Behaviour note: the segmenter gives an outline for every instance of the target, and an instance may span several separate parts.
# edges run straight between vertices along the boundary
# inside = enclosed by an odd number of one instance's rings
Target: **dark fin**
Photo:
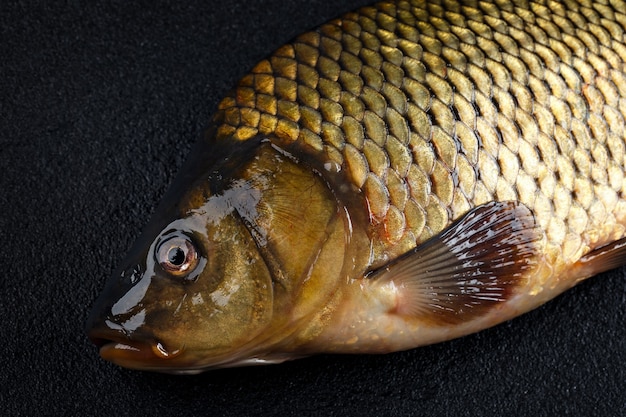
[[[576,266],[581,269],[580,275],[585,278],[626,265],[626,238],[621,239],[604,246],[595,249],[591,252],[585,255],[578,261]]]
[[[416,248],[368,276],[382,283],[391,282],[398,288],[399,299],[395,313],[429,319],[440,324],[456,324],[474,319],[484,314],[496,305],[509,299],[516,286],[524,282],[526,274],[537,264],[536,245],[541,235],[536,227],[533,215],[525,205],[517,202],[491,202],[474,208],[443,231]]]

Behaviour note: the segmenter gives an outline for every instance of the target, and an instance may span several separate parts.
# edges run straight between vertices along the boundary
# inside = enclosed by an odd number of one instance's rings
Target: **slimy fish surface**
[[[584,279],[626,263],[626,184],[624,177],[626,158],[626,4],[622,1],[384,1],[347,14],[293,40],[254,67],[221,102],[209,128],[120,269],[109,279],[88,320],[88,332],[103,358],[128,368],[190,374],[216,368],[280,362],[317,353],[381,353],[409,349],[466,335],[493,326],[539,306]]]

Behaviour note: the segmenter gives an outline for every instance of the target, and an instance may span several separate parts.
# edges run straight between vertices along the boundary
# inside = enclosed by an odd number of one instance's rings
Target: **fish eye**
[[[188,237],[179,235],[174,235],[164,240],[158,244],[155,253],[157,261],[163,270],[172,275],[178,277],[186,276],[194,270],[198,263],[198,253],[194,245]]]

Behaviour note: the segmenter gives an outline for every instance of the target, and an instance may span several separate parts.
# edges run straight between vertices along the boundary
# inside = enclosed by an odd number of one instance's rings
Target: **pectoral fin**
[[[517,202],[491,202],[474,208],[439,234],[380,269],[367,276],[383,284],[393,283],[398,292],[396,314],[414,316],[444,324],[457,324],[481,316],[494,306],[509,299],[516,286],[523,282],[527,273],[537,264],[536,247],[541,235],[536,227],[533,215],[525,205]]]

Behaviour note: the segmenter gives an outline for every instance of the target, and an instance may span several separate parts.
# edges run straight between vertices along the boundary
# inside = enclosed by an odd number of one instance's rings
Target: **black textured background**
[[[83,416],[172,415],[400,415],[451,416],[482,415],[626,415],[626,278],[624,269],[593,278],[534,312],[482,333],[435,346],[384,356],[321,356],[277,366],[226,370],[184,377],[128,371],[102,361],[84,335],[83,326],[90,307],[108,275],[137,236],[223,94],[258,60],[300,32],[369,0],[145,1],[28,2],[3,0],[0,9],[0,416],[79,415]]]

